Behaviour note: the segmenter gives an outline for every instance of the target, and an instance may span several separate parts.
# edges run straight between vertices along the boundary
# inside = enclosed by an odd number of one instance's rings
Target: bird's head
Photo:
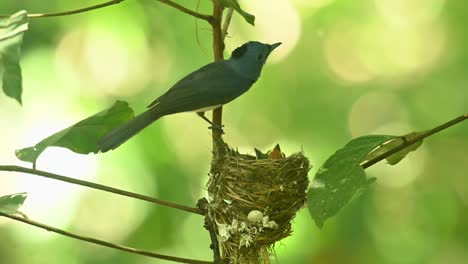
[[[254,80],[257,80],[260,75],[262,68],[271,52],[281,44],[280,42],[273,44],[265,44],[260,42],[254,41],[250,41],[237,48],[233,51],[229,60],[233,65],[235,69],[245,76]]]

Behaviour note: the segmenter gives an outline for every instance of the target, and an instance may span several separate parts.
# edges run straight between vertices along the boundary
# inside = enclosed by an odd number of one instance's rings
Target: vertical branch
[[[268,264],[272,263],[270,261],[270,257],[268,251],[265,247],[263,247],[260,249],[260,253],[263,263],[264,264]]]
[[[213,37],[213,44],[214,60],[217,61],[224,59],[223,53],[224,49],[224,41],[223,37],[221,24],[222,20],[223,8],[218,1],[213,1],[213,21],[212,25]],[[221,127],[222,123],[222,106],[213,111],[213,118],[212,122],[220,127]],[[222,134],[220,130],[213,130],[213,150],[216,156],[216,144],[221,140]]]
[[[213,19],[211,25],[212,25],[213,39],[213,44],[214,60],[219,61],[224,59],[223,53],[224,49],[224,40],[222,30],[222,20],[223,8],[218,1],[213,1]],[[207,203],[203,207],[205,212],[205,223],[204,227],[209,231],[211,240],[211,247],[213,251],[215,264],[222,264],[223,262],[221,256],[219,243],[217,237],[217,224],[211,219]],[[213,143],[213,160],[218,159],[220,154],[220,144],[222,140],[222,131],[215,129],[212,130],[213,136],[212,135]],[[222,126],[222,107],[213,110],[212,123],[220,127]],[[212,176],[216,174],[212,167],[211,172]]]
[[[220,5],[218,1],[213,1],[213,18],[214,22],[212,26],[213,32],[213,45],[214,57],[215,61],[218,61],[223,59],[224,58],[223,54],[224,48],[224,42],[222,34],[222,29],[221,27],[223,10],[224,8]]]

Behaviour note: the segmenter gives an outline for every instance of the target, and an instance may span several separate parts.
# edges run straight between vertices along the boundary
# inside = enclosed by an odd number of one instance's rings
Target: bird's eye
[[[262,54],[260,54],[257,56],[257,60],[262,60]]]

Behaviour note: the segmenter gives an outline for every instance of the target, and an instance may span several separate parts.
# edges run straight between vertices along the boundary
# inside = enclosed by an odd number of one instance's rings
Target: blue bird
[[[244,44],[233,51],[229,59],[215,62],[208,64],[189,74],[180,80],[165,93],[155,100],[148,106],[148,110],[134,118],[125,124],[111,131],[100,139],[97,144],[100,151],[105,152],[116,148],[135,135],[150,124],[163,116],[184,112],[195,112],[215,128],[211,121],[204,116],[205,111],[212,110],[232,101],[250,89],[260,76],[263,66],[271,52],[282,43],[266,44],[255,41],[251,41]]]

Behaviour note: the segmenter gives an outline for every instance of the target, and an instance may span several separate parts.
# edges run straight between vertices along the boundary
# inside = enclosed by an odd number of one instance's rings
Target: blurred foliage
[[[24,31],[26,31],[28,27],[28,19],[26,11],[20,11],[8,17],[2,18],[0,20],[0,69],[1,85],[3,90],[6,95],[15,99],[21,104],[22,84],[21,69],[19,65],[20,55],[20,50]]]
[[[249,92],[227,106],[224,111],[225,139],[240,150],[270,149],[278,142],[286,154],[302,148],[315,166],[310,175],[333,153],[352,138],[368,134],[404,134],[433,127],[467,111],[468,56],[466,26],[468,3],[461,1],[427,0],[317,0],[240,1],[241,7],[256,16],[254,28],[236,14],[227,41],[227,54],[241,43],[254,40],[283,43],[277,54],[273,54],[260,79]],[[15,149],[33,145],[41,139],[109,106],[117,99],[128,100],[137,113],[184,75],[212,60],[210,27],[154,0],[126,1],[121,4],[82,14],[65,17],[34,19],[23,41],[21,64],[23,71],[23,107],[5,96],[0,97],[0,163],[17,163],[14,154]],[[466,176],[468,169],[468,126],[461,124],[427,140],[420,148],[395,166],[376,165],[365,171],[377,179],[376,184],[318,231],[306,210],[300,212],[294,223],[294,234],[275,247],[279,263],[392,263],[468,263],[468,187]],[[28,192],[28,202],[21,208],[30,218],[86,235],[162,253],[202,259],[211,259],[208,236],[201,217],[88,190],[1,172],[0,194]],[[164,117],[117,150],[104,155],[84,157],[48,147],[41,156],[41,169],[94,181],[193,206],[203,194],[211,157],[211,138],[204,122],[190,114]],[[4,242],[0,247],[1,263],[100,263],[166,263],[160,261],[85,244],[0,218],[0,235]],[[0,13],[11,14],[23,9],[31,13],[52,12],[82,7],[100,1],[72,2],[54,0],[46,1],[0,1]],[[210,13],[211,1],[199,1],[199,12]],[[194,11],[198,2],[178,1]]]
[[[217,0],[223,7],[227,8],[231,8],[233,9],[241,15],[249,24],[254,25],[255,23],[255,16],[251,14],[250,14],[242,9],[239,4],[236,0]]]
[[[21,160],[35,164],[40,154],[47,148],[53,146],[67,148],[77,153],[83,154],[98,153],[97,142],[101,137],[110,131],[123,124],[124,124],[134,117],[133,111],[128,105],[128,103],[122,101],[118,101],[111,106],[111,107],[80,121],[73,125],[46,138],[41,141],[34,146],[21,149],[15,152],[16,156]]]
[[[27,197],[27,193],[19,193],[15,194],[2,196],[0,198],[0,211],[6,213],[10,214],[14,214],[18,212],[18,209],[22,206],[24,202]]]

